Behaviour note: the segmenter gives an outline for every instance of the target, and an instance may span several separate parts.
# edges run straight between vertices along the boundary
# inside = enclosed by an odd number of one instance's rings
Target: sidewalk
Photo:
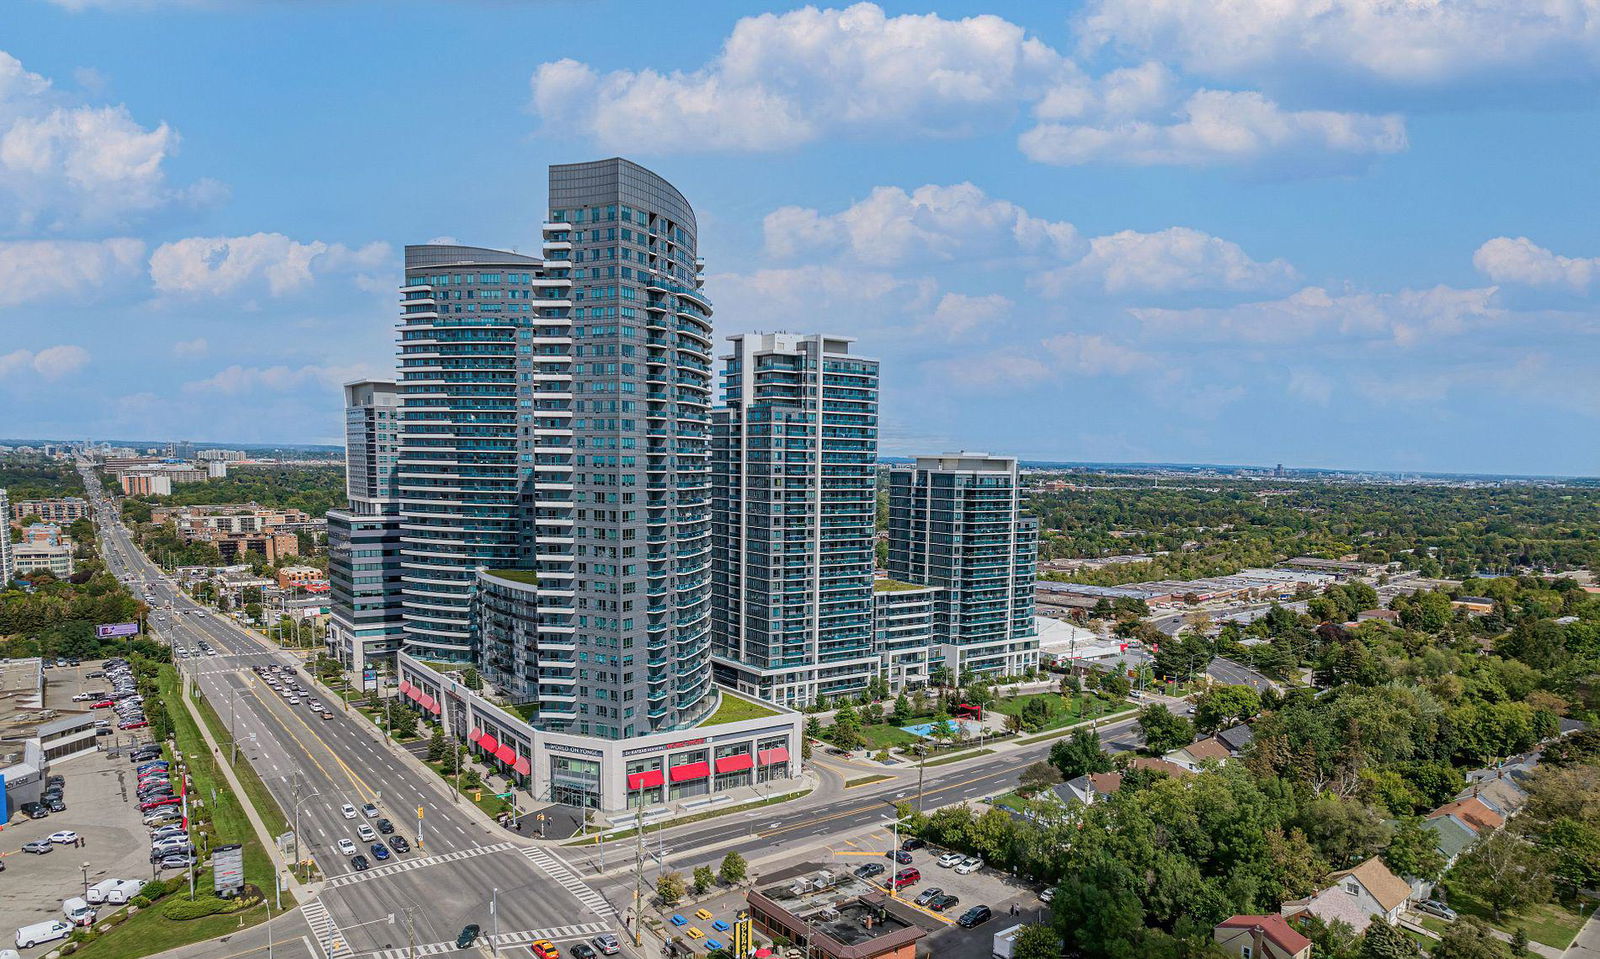
[[[277,846],[276,841],[249,797],[191,697],[184,691],[194,685],[185,678],[180,680],[179,696],[216,761],[217,765],[246,815],[259,840],[274,863],[276,873],[281,877],[288,875],[286,889],[298,901],[303,901],[307,890],[295,876],[293,869]]]

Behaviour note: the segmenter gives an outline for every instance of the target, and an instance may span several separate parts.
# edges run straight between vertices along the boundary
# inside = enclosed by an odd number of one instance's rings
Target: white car
[[[300,700],[296,697],[291,695],[287,700],[287,703],[292,706],[293,705],[300,705]]]
[[[341,810],[343,817],[347,819],[356,819],[358,815],[357,809],[352,805],[347,803],[342,805]]]
[[[983,862],[981,858],[975,857],[968,857],[955,867],[955,873],[966,875],[977,871],[983,867]]]
[[[952,868],[958,866],[964,861],[966,857],[959,853],[952,853],[941,855],[936,862],[938,866],[946,868]]]
[[[69,830],[63,830],[51,834],[48,838],[49,841],[56,844],[71,844],[76,843],[79,837],[76,832]]]
[[[341,854],[349,856],[357,854],[357,848],[353,842],[347,838],[340,838],[337,842],[337,846]]]
[[[358,838],[365,842],[375,842],[378,836],[371,826],[363,823],[357,827]]]

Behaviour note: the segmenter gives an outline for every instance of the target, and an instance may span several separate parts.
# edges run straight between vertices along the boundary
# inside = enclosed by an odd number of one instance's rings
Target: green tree
[[[697,896],[703,895],[715,885],[716,875],[710,867],[702,865],[695,868],[693,872],[693,889]]]
[[[724,856],[719,869],[719,877],[724,884],[731,886],[739,884],[745,879],[747,872],[747,863],[743,856],[736,851],[730,851]]]
[[[668,906],[675,905],[682,901],[687,892],[687,886],[682,875],[674,870],[658,876],[656,887],[657,894],[663,904]]]
[[[1054,927],[1067,946],[1085,959],[1138,959],[1141,955],[1138,936],[1144,925],[1144,908],[1134,889],[1136,883],[1127,866],[1103,855],[1097,855],[1064,876],[1053,902]]]
[[[449,756],[449,742],[442,730],[435,729],[429,740],[427,748],[427,761],[431,763],[437,763],[445,761]]]
[[[1048,763],[1057,770],[1063,780],[1070,780],[1086,774],[1107,772],[1112,769],[1112,758],[1104,751],[1097,735],[1086,729],[1078,729],[1070,736],[1056,741],[1051,747],[1048,757]]]
[[[902,692],[894,700],[888,720],[894,726],[903,726],[909,724],[913,717],[911,700]]]
[[[846,702],[835,711],[833,723],[828,732],[828,739],[841,749],[852,750],[860,747],[864,741],[861,731],[860,722],[855,708]]]
[[[1100,688],[1115,699],[1125,699],[1131,691],[1131,683],[1124,671],[1119,670],[1101,675]]]
[[[1499,922],[1504,911],[1546,901],[1552,890],[1549,868],[1543,853],[1524,838],[1502,828],[1475,844],[1460,861],[1452,873],[1453,884],[1480,899],[1490,907],[1494,921]]]
[[[1012,959],[1060,959],[1062,952],[1061,941],[1054,929],[1047,925],[1037,924],[1026,924],[1019,930],[1012,945]]]
[[[1176,716],[1163,704],[1152,704],[1139,710],[1136,724],[1148,750],[1158,754],[1165,753],[1192,742],[1194,738],[1194,728],[1188,719]]]
[[[1024,769],[1019,778],[1019,788],[1024,792],[1030,795],[1039,793],[1062,781],[1059,773],[1054,766],[1046,762],[1034,762]]]
[[[1385,922],[1378,921],[1370,924],[1365,932],[1359,954],[1359,959],[1409,959],[1422,956],[1418,945],[1394,927]]]
[[[1260,696],[1252,687],[1241,685],[1214,686],[1200,695],[1194,707],[1194,724],[1201,733],[1210,734],[1253,718],[1261,709]]]
[[[1438,879],[1445,865],[1444,858],[1437,848],[1437,834],[1425,828],[1421,817],[1407,816],[1397,822],[1382,855],[1383,860],[1396,875],[1406,878]]]
[[[1506,945],[1496,938],[1488,925],[1475,917],[1468,917],[1450,924],[1444,931],[1439,942],[1429,950],[1430,959],[1507,959],[1510,953]]]

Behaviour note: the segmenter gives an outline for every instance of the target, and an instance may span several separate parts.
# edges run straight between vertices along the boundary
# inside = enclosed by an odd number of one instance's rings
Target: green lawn
[[[908,746],[921,742],[923,738],[910,733],[899,727],[885,723],[861,727],[861,732],[865,741],[873,751],[895,746]],[[907,725],[922,721],[930,721],[932,716],[911,720]]]
[[[276,836],[289,831],[287,818],[259,775],[241,751],[237,763],[232,764],[233,770],[251,803],[271,833]],[[223,747],[224,757],[230,754],[227,744],[229,737],[225,726],[208,701],[201,699],[199,703],[199,709],[213,737]]]
[[[706,726],[765,718],[778,715],[777,711],[763,704],[729,693],[724,689],[717,710],[698,725]]]
[[[940,766],[982,756],[994,754],[995,750],[989,749],[979,749],[962,752],[957,754],[926,761],[923,765],[927,767]]]
[[[1510,934],[1520,925],[1533,941],[1559,949],[1565,949],[1576,936],[1585,921],[1580,914],[1557,902],[1529,906],[1515,912],[1507,911],[1502,913],[1502,919],[1496,923],[1489,907],[1481,901],[1459,890],[1453,890],[1448,903],[1463,916],[1476,916],[1493,927]]]
[[[1022,716],[1024,708],[1030,702],[1043,701],[1051,708],[1049,718],[1033,732],[1047,731],[1070,725],[1089,718],[1098,718],[1108,714],[1116,705],[1093,697],[1080,695],[1068,698],[1053,692],[1046,692],[1001,699],[994,703],[991,708],[1006,715]]]
[[[894,778],[893,776],[881,774],[875,774],[856,778],[849,780],[845,783],[845,788],[849,788],[867,785],[888,780]]]

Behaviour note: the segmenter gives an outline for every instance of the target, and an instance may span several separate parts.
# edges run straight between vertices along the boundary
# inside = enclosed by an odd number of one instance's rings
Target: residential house
[[[1050,792],[1057,799],[1069,807],[1075,805],[1091,805],[1116,792],[1120,787],[1122,780],[1122,774],[1113,772],[1082,775],[1066,782],[1054,786]]]
[[[1230,955],[1237,956],[1241,959],[1309,959],[1312,951],[1312,942],[1290,926],[1283,916],[1275,915],[1235,915],[1214,926],[1214,942]]]
[[[1506,819],[1479,799],[1472,797],[1461,800],[1456,800],[1438,807],[1427,815],[1428,820],[1443,817],[1450,817],[1456,819],[1479,835],[1502,828]]]
[[[1462,800],[1470,798],[1479,800],[1503,818],[1508,819],[1524,807],[1528,798],[1527,792],[1512,779],[1494,779],[1470,784],[1458,794],[1457,799]]]
[[[1357,623],[1373,620],[1378,620],[1393,624],[1398,624],[1400,619],[1399,611],[1380,608],[1358,611],[1356,618]]]
[[[1460,820],[1450,816],[1442,816],[1424,821],[1423,827],[1434,833],[1436,837],[1435,847],[1444,859],[1447,868],[1455,862],[1477,838],[1477,833]]]
[[[1311,897],[1283,904],[1282,914],[1286,917],[1309,913],[1329,922],[1336,919],[1347,922],[1358,934],[1375,920],[1393,924],[1399,920],[1412,891],[1409,884],[1392,873],[1376,856],[1351,869],[1333,873],[1329,877],[1331,884]]]
[[[1471,615],[1486,615],[1494,610],[1494,600],[1486,597],[1470,596],[1461,596],[1451,602],[1453,608],[1466,610]]]
[[[1253,728],[1248,724],[1241,724],[1219,731],[1215,737],[1226,746],[1231,756],[1238,758],[1253,741]]]
[[[1166,754],[1164,758],[1190,771],[1199,771],[1205,762],[1212,761],[1220,763],[1232,758],[1233,753],[1226,744],[1216,737],[1206,737]]]
[[[1129,768],[1133,770],[1142,770],[1169,775],[1177,778],[1192,775],[1192,771],[1165,758],[1138,757],[1129,761]]]

